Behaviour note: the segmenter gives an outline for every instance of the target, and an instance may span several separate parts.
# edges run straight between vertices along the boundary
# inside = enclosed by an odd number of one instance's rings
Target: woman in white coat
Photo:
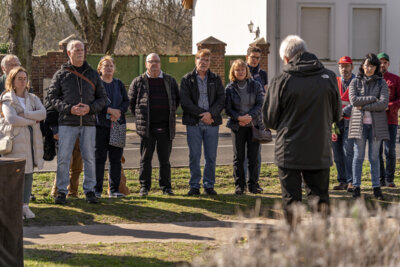
[[[46,110],[38,97],[28,92],[29,88],[28,75],[25,69],[21,67],[13,68],[7,77],[5,86],[6,90],[1,96],[2,111],[4,118],[4,123],[8,124],[12,126],[13,144],[12,151],[2,156],[13,158],[22,158],[26,160],[25,169],[23,204],[23,216],[27,219],[34,218],[35,214],[29,209],[29,203],[33,179],[33,170],[35,166],[40,170],[43,166],[43,146],[42,135],[39,122],[46,118]]]

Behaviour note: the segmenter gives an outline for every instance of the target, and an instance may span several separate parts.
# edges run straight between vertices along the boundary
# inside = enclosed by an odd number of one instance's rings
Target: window
[[[318,58],[323,59],[328,59],[330,58],[331,28],[331,7],[309,7],[301,6],[300,36],[307,42],[308,50],[313,52]]]
[[[381,50],[381,44],[382,32],[381,28],[382,8],[353,8],[352,13],[352,57],[355,59],[361,59],[368,53],[379,53]]]

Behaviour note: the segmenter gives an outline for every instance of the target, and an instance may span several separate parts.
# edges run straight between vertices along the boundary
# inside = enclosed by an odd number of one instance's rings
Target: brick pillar
[[[268,71],[268,57],[270,44],[266,42],[264,38],[260,38],[258,39],[252,43],[249,44],[249,46],[253,47],[257,47],[261,49],[262,51],[260,66],[262,70]]]
[[[223,83],[225,83],[225,49],[226,43],[223,42],[211,36],[206,39],[197,43],[198,50],[203,49],[208,49],[212,52],[210,70],[214,72],[220,76]]]

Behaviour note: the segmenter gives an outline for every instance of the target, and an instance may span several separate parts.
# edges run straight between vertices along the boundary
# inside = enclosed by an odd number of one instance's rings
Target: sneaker
[[[140,189],[139,195],[142,197],[144,197],[148,195],[148,191],[147,188],[143,187]]]
[[[237,188],[236,187],[235,192],[236,195],[240,195],[244,194],[244,188]]]
[[[34,194],[31,194],[30,197],[30,201],[36,201],[36,198]]]
[[[31,219],[35,218],[35,214],[30,210],[29,206],[23,206],[23,217],[26,219]]]
[[[376,187],[374,188],[373,189],[373,193],[376,199],[377,198],[379,200],[384,200],[384,198],[380,187]]]
[[[66,203],[66,194],[64,193],[58,192],[56,197],[55,198],[55,204],[60,204],[62,205]]]
[[[171,188],[167,188],[169,189],[165,189],[163,192],[163,195],[174,196],[175,195]]]
[[[190,188],[189,193],[188,191],[187,195],[190,196],[200,195],[200,189],[196,188]]]
[[[101,194],[103,193],[100,192],[95,192],[96,199],[97,197],[98,199],[101,198]]]
[[[360,191],[360,187],[354,187],[352,196],[354,197],[352,198],[360,198],[361,196]]]
[[[206,194],[207,195],[211,195],[209,196],[213,195],[213,196],[217,195],[217,192],[213,189],[215,188],[205,188],[204,190]]]
[[[387,185],[388,187],[392,187],[393,188],[397,186],[392,182],[393,183],[388,183]]]
[[[118,192],[110,192],[109,197],[110,198],[122,198],[126,196],[122,193]]]
[[[334,189],[332,190],[347,190],[348,184],[344,183],[340,183],[332,188]]]
[[[349,183],[347,188],[347,192],[349,192],[349,193],[353,192],[354,188],[352,184],[350,183]]]
[[[86,193],[86,201],[91,204],[95,204],[98,203],[98,199],[93,191],[89,191],[91,192]]]

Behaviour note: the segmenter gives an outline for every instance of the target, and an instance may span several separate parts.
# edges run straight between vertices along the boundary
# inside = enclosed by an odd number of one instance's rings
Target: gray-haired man
[[[8,73],[15,67],[21,66],[21,64],[17,56],[16,55],[8,54],[10,55],[6,55],[1,61],[1,67],[3,74],[0,78],[0,95],[5,89],[5,83]]]

